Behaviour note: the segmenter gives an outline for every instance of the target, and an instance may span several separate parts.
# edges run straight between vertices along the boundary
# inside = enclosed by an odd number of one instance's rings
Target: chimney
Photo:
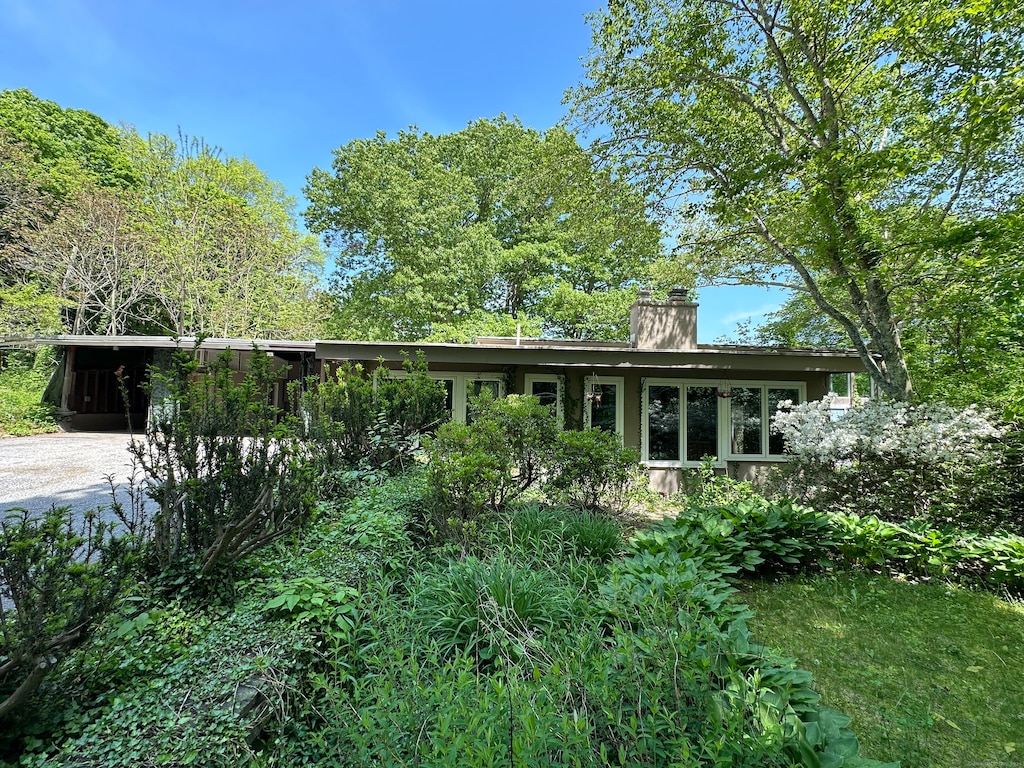
[[[641,289],[630,311],[630,336],[633,347],[640,349],[678,350],[691,350],[697,348],[696,331],[697,303],[690,300],[687,289],[679,287],[670,290],[667,301],[654,301],[649,290]]]

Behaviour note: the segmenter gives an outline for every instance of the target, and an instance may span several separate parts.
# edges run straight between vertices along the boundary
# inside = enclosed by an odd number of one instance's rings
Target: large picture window
[[[769,428],[779,402],[787,400],[799,402],[804,398],[804,384],[765,382],[746,382],[723,391],[707,382],[664,379],[648,379],[643,386],[643,422],[642,457],[651,466],[696,466],[707,457],[713,457],[720,466],[726,460],[762,460],[783,456],[782,436],[772,434]]]

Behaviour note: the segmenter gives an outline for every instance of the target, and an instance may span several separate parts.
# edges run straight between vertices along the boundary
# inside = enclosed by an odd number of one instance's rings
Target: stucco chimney
[[[641,290],[630,311],[630,335],[633,346],[640,349],[689,350],[697,348],[696,333],[697,303],[690,300],[686,288],[675,288],[670,291],[668,301],[658,301],[651,299],[650,291]]]

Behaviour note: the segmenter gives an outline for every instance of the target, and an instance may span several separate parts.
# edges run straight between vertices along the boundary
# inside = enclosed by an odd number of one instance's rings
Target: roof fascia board
[[[761,349],[703,349],[684,351],[557,347],[526,347],[397,343],[317,342],[316,359],[398,362],[422,350],[428,364],[463,364],[560,366],[565,367],[599,367],[628,369],[653,368],[682,370],[687,369],[848,372],[864,370],[863,364],[855,353],[842,351],[808,351]]]

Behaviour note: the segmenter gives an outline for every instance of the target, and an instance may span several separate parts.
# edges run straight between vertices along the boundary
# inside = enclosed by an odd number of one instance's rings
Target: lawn
[[[757,614],[750,624],[758,640],[813,672],[823,703],[851,716],[865,756],[882,760],[900,760],[904,768],[960,768],[968,766],[1024,766],[1024,602],[940,583],[912,583],[872,574],[840,574],[746,583],[740,596]]]

